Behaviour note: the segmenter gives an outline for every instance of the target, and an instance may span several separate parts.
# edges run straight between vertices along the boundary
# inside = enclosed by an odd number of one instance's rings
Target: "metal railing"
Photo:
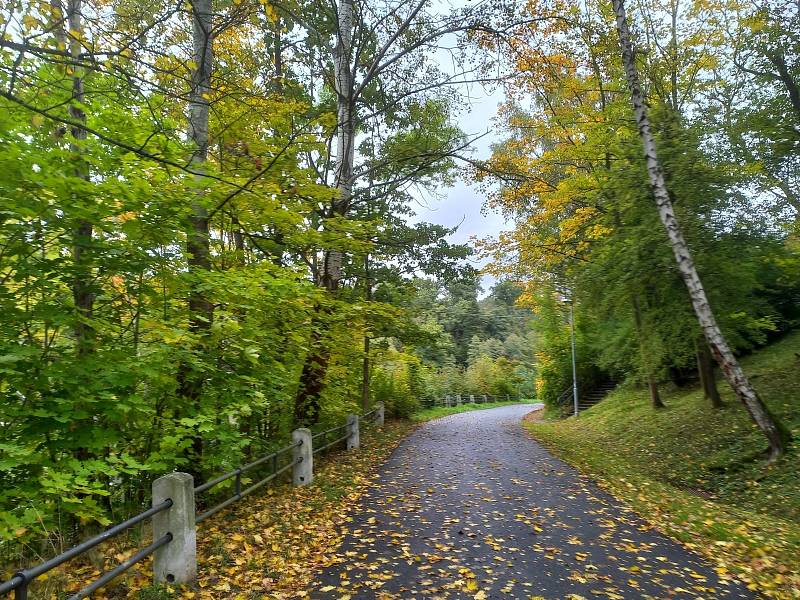
[[[163,502],[127,520],[108,529],[100,534],[45,562],[33,567],[17,571],[11,579],[0,585],[0,595],[13,591],[15,600],[27,600],[29,584],[35,579],[59,566],[65,562],[86,552],[121,533],[131,527],[161,512],[169,509],[173,503],[172,499],[168,499]],[[78,600],[86,597],[156,551],[160,547],[169,543],[172,539],[172,534],[167,533],[120,564],[102,575],[90,585],[71,596],[68,600]]]
[[[558,396],[556,400],[555,404],[560,406],[563,405],[567,405],[573,400],[574,390],[572,385],[568,386],[570,387],[564,389]]]
[[[382,402],[377,407],[361,416],[349,415],[347,423],[313,434],[305,429],[294,430],[293,443],[197,486],[193,485],[192,476],[181,473],[172,473],[159,478],[153,482],[154,506],[118,524],[39,565],[16,571],[10,580],[0,583],[0,596],[14,591],[14,600],[27,600],[29,585],[36,579],[68,561],[81,555],[139,523],[166,512],[165,518],[159,523],[153,522],[154,541],[102,575],[90,584],[71,596],[68,600],[79,600],[87,597],[144,559],[155,553],[154,573],[157,582],[184,583],[192,579],[196,571],[195,541],[197,524],[269,483],[290,469],[294,469],[293,478],[295,485],[305,485],[313,481],[313,455],[346,440],[348,449],[359,447],[359,420],[383,425],[384,409]],[[233,478],[233,495],[199,514],[194,509],[196,496],[208,491]],[[267,463],[271,466],[269,475],[242,489],[244,473]],[[179,540],[182,547],[174,552],[156,552],[169,545],[173,539]],[[286,464],[280,467],[281,457],[291,451],[292,459]],[[163,490],[173,490],[174,496],[156,502],[156,498],[164,498]],[[329,441],[328,436],[341,431],[345,433]],[[315,441],[321,438],[323,443],[317,447]]]
[[[230,479],[235,478],[233,495],[227,499],[205,511],[196,517],[195,522],[200,523],[217,512],[227,507],[245,496],[262,487],[293,467],[296,463],[296,458],[282,467],[278,467],[279,457],[301,445],[303,441],[298,441],[222,475],[194,488],[195,495],[205,492]],[[271,462],[272,470],[268,476],[242,490],[242,474],[267,462]]]
[[[427,408],[432,408],[438,406],[447,407],[456,406],[464,404],[475,404],[499,402],[505,401],[509,402],[513,399],[511,395],[507,394],[498,396],[487,394],[475,394],[465,395],[457,394],[455,395],[449,395],[439,398],[431,398],[423,400],[422,404]]]
[[[315,454],[324,451],[341,442],[347,440],[350,435],[348,424],[340,425],[317,433],[312,435],[312,440],[314,443],[313,453]],[[328,436],[340,431],[345,431],[344,435],[329,441]],[[317,446],[316,440],[322,438],[322,446]]]

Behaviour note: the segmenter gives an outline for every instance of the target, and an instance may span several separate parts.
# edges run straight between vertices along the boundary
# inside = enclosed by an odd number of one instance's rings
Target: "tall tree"
[[[196,173],[188,220],[186,250],[190,289],[188,303],[189,330],[195,337],[197,355],[204,354],[205,336],[212,325],[214,308],[204,292],[203,275],[211,270],[210,249],[210,223],[207,209],[203,199],[206,182],[202,175],[208,158],[209,146],[209,119],[213,62],[213,15],[212,0],[194,0],[190,3],[192,28],[192,68],[188,112],[188,135],[191,145],[190,165]],[[191,362],[180,365],[178,394],[192,413],[200,413],[203,374],[192,366]],[[194,435],[192,442],[192,464],[200,464],[203,448],[202,436]]]
[[[310,160],[323,182],[331,187],[331,199],[318,210],[320,227],[330,240],[313,263],[315,283],[337,296],[350,263],[347,256],[350,239],[344,234],[358,203],[376,202],[413,184],[421,184],[452,167],[451,157],[468,145],[462,134],[446,122],[435,122],[446,105],[446,88],[464,79],[466,71],[446,74],[432,62],[430,54],[445,35],[463,32],[475,27],[476,18],[471,10],[459,10],[449,14],[437,14],[428,0],[419,0],[409,5],[391,0],[368,8],[351,0],[339,0],[332,11],[328,3],[320,4],[318,14],[327,18],[315,20],[311,15],[296,16],[289,6],[281,5],[281,10],[288,13],[309,32],[305,45],[309,73],[317,74],[319,59],[323,61],[321,99],[325,101],[332,90],[335,104],[335,120],[328,152]],[[315,331],[301,376],[295,406],[297,423],[314,423],[319,416],[319,404],[329,360],[324,333],[319,326]],[[426,144],[406,143],[404,129],[414,130],[428,118],[430,129],[442,135],[429,135]],[[374,189],[371,193],[361,193],[366,188]]]
[[[770,459],[774,460],[785,452],[788,434],[774,418],[755,391],[730,348],[718,325],[696,268],[690,251],[677,220],[659,159],[639,78],[623,0],[612,0],[621,49],[622,59],[625,70],[638,130],[642,140],[649,178],[659,215],[666,230],[681,275],[687,287],[698,321],[713,354],[730,385],[756,424],[763,432],[769,443]]]
[[[93,348],[94,327],[92,323],[93,315],[94,293],[92,287],[91,247],[94,227],[89,219],[78,217],[73,232],[73,254],[75,274],[73,278],[72,288],[73,300],[77,314],[75,328],[76,347],[79,355],[84,356],[92,352]],[[75,123],[70,130],[74,141],[70,147],[76,158],[75,177],[89,182],[90,176],[88,164],[82,155],[85,150],[82,146],[87,137],[87,133],[85,129],[86,117],[84,110],[85,97],[84,88],[84,67],[79,65],[66,70],[73,72],[72,81],[72,101],[69,107],[69,115]],[[68,0],[65,20],[60,0],[53,0],[53,13],[57,22],[56,30],[59,44],[69,48],[70,57],[78,64],[82,49],[81,39],[83,34],[82,0]],[[64,25],[68,26],[68,31],[64,29]]]

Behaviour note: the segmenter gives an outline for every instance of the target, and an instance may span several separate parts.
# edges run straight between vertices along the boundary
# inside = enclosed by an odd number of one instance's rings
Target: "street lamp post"
[[[573,379],[573,391],[574,413],[577,418],[579,410],[578,401],[578,389],[577,380],[576,357],[575,332],[574,323],[574,303],[570,300],[570,322],[571,344],[572,369]]]

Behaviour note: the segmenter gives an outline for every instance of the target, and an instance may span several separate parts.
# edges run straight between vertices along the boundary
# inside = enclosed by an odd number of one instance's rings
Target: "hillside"
[[[800,591],[800,466],[797,459],[797,441],[789,454],[770,466],[760,458],[765,442],[723,382],[719,385],[728,406],[720,410],[712,410],[697,388],[667,390],[663,395],[667,408],[657,411],[650,406],[646,389],[620,388],[605,400],[576,419],[529,425],[530,432],[551,450],[599,480],[665,532],[711,558],[722,572],[730,571],[755,589],[774,597],[799,597]],[[795,333],[743,360],[744,366],[769,408],[791,428],[795,441],[800,435],[800,334]]]

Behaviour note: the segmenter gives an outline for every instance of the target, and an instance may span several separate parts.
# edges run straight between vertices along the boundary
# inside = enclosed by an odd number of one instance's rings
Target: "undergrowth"
[[[218,599],[285,598],[302,596],[315,570],[339,544],[350,507],[355,503],[381,465],[393,450],[417,425],[409,421],[388,421],[383,428],[365,427],[361,434],[361,448],[353,451],[335,450],[321,456],[315,455],[314,484],[300,487],[283,484],[261,490],[213,516],[197,527],[198,579],[191,587],[153,585],[151,560],[140,563],[100,592],[92,595],[93,600],[131,598],[142,600],[167,600],[175,598]],[[30,590],[30,599],[67,597],[134,553],[139,548],[125,545],[127,540],[113,540],[101,547],[102,559],[98,565],[83,564],[73,561],[37,580]]]

